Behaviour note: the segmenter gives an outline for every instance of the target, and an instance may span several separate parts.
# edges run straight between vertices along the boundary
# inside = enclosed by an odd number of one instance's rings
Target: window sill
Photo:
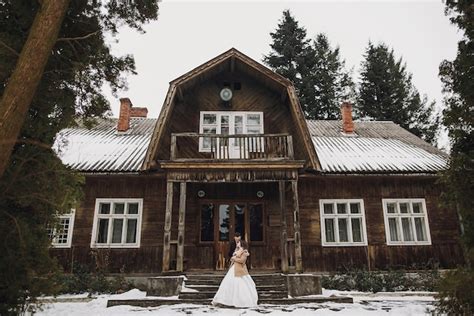
[[[63,244],[55,245],[53,244],[52,243],[51,248],[60,248],[58,249],[65,248],[71,248],[71,245],[70,244],[66,244],[62,245]]]
[[[131,245],[125,244],[116,245],[106,244],[102,245],[94,244],[93,244],[89,247],[94,248],[105,248],[118,249],[135,248],[140,248],[140,245],[138,244],[129,244]]]
[[[320,245],[322,245],[322,247],[364,247],[369,245],[366,243],[328,243],[324,242]]]
[[[387,246],[428,246],[432,245],[432,243],[427,241],[425,242],[410,242],[392,243],[394,242],[387,243]]]

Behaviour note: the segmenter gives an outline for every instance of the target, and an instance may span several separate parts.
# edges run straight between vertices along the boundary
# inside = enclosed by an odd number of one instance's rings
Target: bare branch
[[[24,242],[22,234],[22,231],[18,222],[16,218],[8,212],[4,210],[1,211],[13,220],[11,221],[15,222],[14,223],[19,237],[20,243],[23,247],[25,245]]]
[[[49,150],[52,150],[51,145],[39,141],[26,139],[13,139],[9,140],[4,140],[0,141],[0,145],[7,144],[28,144],[42,148]]]
[[[86,39],[94,35],[99,33],[100,32],[99,30],[94,32],[93,32],[86,35],[80,37],[64,38],[58,38],[57,41],[70,41],[81,40]]]
[[[15,55],[18,56],[20,55],[17,51],[2,41],[0,39],[0,44],[4,47],[9,51]]]

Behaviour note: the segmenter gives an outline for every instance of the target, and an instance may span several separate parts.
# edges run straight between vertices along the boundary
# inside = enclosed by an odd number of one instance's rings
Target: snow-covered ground
[[[68,295],[58,297],[54,303],[47,301],[35,315],[85,315],[89,316],[116,315],[171,315],[194,315],[198,316],[207,315],[268,315],[272,316],[289,315],[303,316],[308,315],[335,315],[339,316],[348,315],[354,316],[363,315],[425,315],[434,309],[435,300],[432,293],[419,292],[415,293],[403,292],[373,294],[358,292],[347,292],[324,290],[323,295],[346,295],[354,297],[354,304],[326,303],[315,304],[277,305],[260,305],[255,308],[246,309],[220,308],[204,305],[181,304],[177,305],[146,308],[127,306],[106,307],[107,299],[132,299],[159,298],[157,297],[146,297],[146,293],[135,289],[125,293],[116,295],[99,295],[92,299],[84,295]]]

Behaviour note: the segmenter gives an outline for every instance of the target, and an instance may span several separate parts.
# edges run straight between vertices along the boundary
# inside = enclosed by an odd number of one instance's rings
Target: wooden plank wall
[[[464,261],[459,243],[459,229],[456,211],[439,207],[440,188],[434,184],[435,179],[423,177],[333,176],[300,177],[298,182],[303,265],[304,271],[329,271],[368,266],[372,269],[402,268],[419,268],[436,262],[443,268],[453,267]],[[108,272],[145,273],[161,273],[166,185],[165,177],[149,176],[96,176],[86,177],[85,198],[81,206],[76,211],[72,245],[71,249],[51,249],[52,253],[58,257],[66,271],[70,271],[72,262],[88,265],[92,269],[102,265]],[[261,245],[250,245],[252,269],[278,270],[281,266],[280,257],[280,215],[278,201],[278,183],[191,183],[187,185],[185,229],[184,264],[185,269],[214,269],[214,246],[199,243],[199,199],[196,192],[203,189],[206,193],[205,199],[236,200],[257,200],[265,202],[265,243]],[[90,249],[95,198],[144,198],[141,244],[140,249]],[[321,247],[319,200],[332,198],[364,198],[369,247]],[[432,242],[432,246],[386,246],[381,198],[420,198],[426,198]],[[175,183],[173,206],[171,240],[177,240],[178,228],[179,184]],[[287,225],[288,238],[293,237],[292,198],[289,183],[286,187]],[[261,200],[255,196],[260,189],[266,194]]]
[[[162,144],[158,150],[158,160],[168,160],[170,156],[171,133],[188,132],[199,132],[200,111],[264,111],[264,132],[273,134],[280,133],[288,133],[293,136],[295,159],[300,160],[308,160],[307,155],[292,118],[287,98],[282,100],[282,91],[273,91],[248,75],[236,71],[221,73],[214,77],[200,83],[189,90],[182,91],[182,98],[177,99],[164,136]],[[234,91],[230,109],[223,106],[219,94],[224,82],[232,84],[236,82],[241,82],[241,90]],[[179,146],[184,147],[188,145],[197,146],[197,142],[189,140],[180,140]],[[200,153],[199,158],[207,157],[206,153]]]
[[[51,252],[59,257],[65,271],[71,271],[73,262],[85,265],[92,269],[100,266],[111,272],[154,272],[161,271],[165,201],[166,193],[166,183],[163,177],[129,176],[98,176],[86,177],[86,182],[84,188],[84,199],[80,207],[76,209],[75,221],[71,249],[52,249]],[[90,246],[94,216],[95,198],[143,198],[143,210],[141,244],[141,248],[115,249],[91,249]],[[176,207],[178,202],[174,201]]]
[[[192,183],[188,184],[188,188],[186,218],[186,234],[185,257],[188,261],[188,267],[196,269],[213,269],[215,264],[212,244],[204,244],[199,242],[199,206],[202,200],[247,201],[263,202],[265,210],[265,225],[264,245],[256,245],[250,244],[251,257],[250,261],[253,268],[264,269],[278,269],[280,265],[279,236],[279,227],[273,227],[269,226],[269,218],[279,215],[277,182],[274,183],[213,183]],[[197,191],[202,190],[206,191],[206,196],[201,199],[197,197]],[[263,198],[257,198],[256,192],[260,190],[265,194]]]
[[[305,270],[323,271],[340,270],[357,267],[370,267],[370,269],[419,268],[437,263],[442,267],[454,267],[463,261],[462,252],[459,243],[459,225],[456,210],[441,208],[439,198],[442,189],[435,184],[435,178],[420,177],[341,176],[321,176],[301,179],[299,183],[303,263]],[[321,247],[319,199],[336,199],[338,198],[360,198],[364,200],[368,241],[369,247]],[[386,242],[383,211],[382,206],[382,198],[425,198],[429,220],[432,246],[387,246]]]

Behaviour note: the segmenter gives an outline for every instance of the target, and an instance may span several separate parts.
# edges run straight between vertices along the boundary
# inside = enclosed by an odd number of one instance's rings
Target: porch
[[[218,273],[227,269],[227,260],[230,242],[235,232],[239,232],[249,244],[251,254],[248,264],[251,271],[282,272],[287,273],[291,271],[302,272],[301,245],[300,237],[298,191],[297,180],[258,181],[254,182],[209,182],[185,181],[174,179],[168,174],[166,206],[164,229],[162,273],[171,274],[184,272],[214,271]]]
[[[190,304],[200,304],[209,305],[223,279],[223,274],[216,274],[212,273],[202,274],[191,274],[187,273],[185,279],[185,275],[152,277],[148,279],[147,288],[147,296],[170,296],[170,299],[155,299],[151,298],[141,299],[123,299],[108,300],[107,307],[123,305],[129,305],[146,307],[187,303]],[[264,304],[287,305],[305,303],[321,303],[326,302],[349,303],[353,303],[352,297],[332,296],[306,297],[309,295],[321,295],[322,291],[320,279],[320,275],[310,275],[312,274],[298,275],[292,274],[286,275],[279,273],[252,273],[252,279],[254,280],[258,294],[258,304]],[[172,296],[179,296],[173,299]]]

